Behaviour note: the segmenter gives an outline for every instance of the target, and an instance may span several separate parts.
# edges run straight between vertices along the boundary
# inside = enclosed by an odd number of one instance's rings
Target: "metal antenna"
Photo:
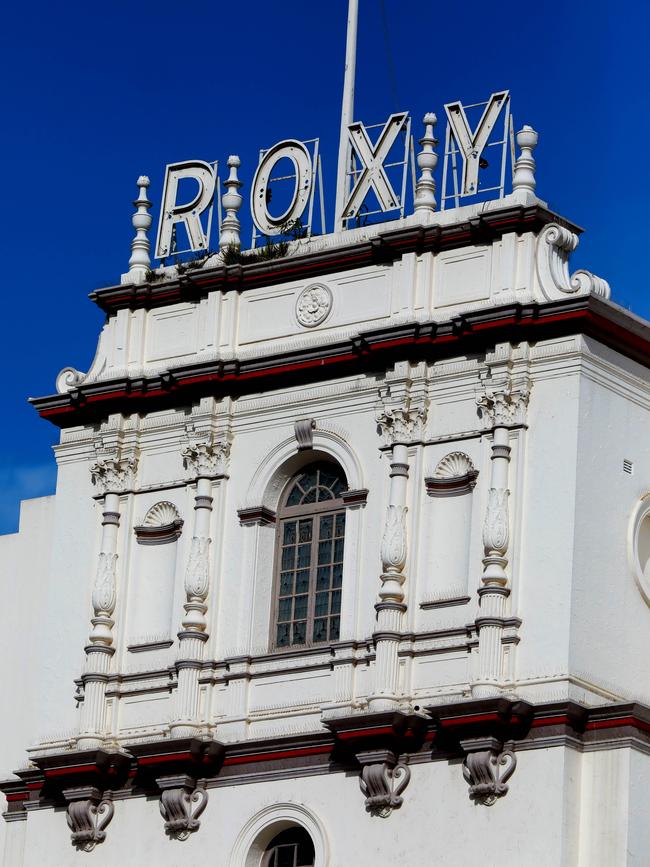
[[[358,11],[358,0],[349,0],[348,9],[345,71],[343,92],[337,178],[335,214],[335,231],[342,229],[343,225],[341,217],[348,192],[347,156],[348,148],[348,128],[354,119],[354,105],[357,35]]]

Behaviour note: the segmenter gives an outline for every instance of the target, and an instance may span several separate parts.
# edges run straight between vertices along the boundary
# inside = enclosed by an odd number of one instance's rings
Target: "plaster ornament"
[[[87,374],[80,371],[72,367],[66,367],[61,370],[57,376],[55,385],[57,393],[63,394],[78,388],[85,380]]]
[[[142,527],[162,527],[173,523],[179,519],[179,514],[175,505],[168,501],[162,501],[153,505],[148,511],[142,523]]]
[[[294,422],[294,433],[298,446],[298,451],[313,449],[313,432],[316,427],[316,423],[314,419],[302,419]]]
[[[95,610],[96,614],[103,613],[110,615],[114,610],[116,599],[116,584],[115,580],[117,556],[117,553],[100,552],[99,559],[95,583],[92,596],[92,603]]]
[[[582,295],[595,294],[608,299],[612,293],[607,281],[594,275],[590,272],[580,269],[570,279],[568,264],[569,256],[578,246],[578,236],[560,225],[552,223],[543,228],[538,237],[535,256],[537,277],[544,297],[549,300],[556,300],[571,294],[578,294]]]
[[[228,177],[224,182],[226,190],[222,197],[221,202],[226,214],[222,222],[219,240],[219,245],[221,252],[230,247],[239,249],[241,245],[240,234],[240,222],[237,215],[243,200],[238,191],[242,185],[238,178],[237,170],[241,164],[238,156],[232,155],[228,157],[227,165],[230,171]]]
[[[231,447],[227,440],[222,441],[190,443],[181,453],[184,467],[191,477],[213,477],[225,474]]]
[[[184,523],[175,505],[168,501],[162,501],[153,505],[147,512],[141,524],[133,528],[140,545],[149,545],[162,544],[175,541],[179,538]]]
[[[399,443],[409,443],[414,440],[422,438],[426,419],[426,407],[408,408],[391,407],[384,404],[380,406],[376,414],[376,421],[385,444],[392,445]]]
[[[388,750],[376,750],[358,754],[357,757],[362,765],[359,781],[361,790],[365,797],[366,810],[373,815],[385,818],[391,814],[392,810],[400,807],[404,801],[401,795],[409,783],[411,774],[408,766],[402,763],[398,763],[395,754]]]
[[[397,505],[389,505],[387,509],[386,522],[381,547],[382,566],[385,572],[392,573],[400,573],[405,565],[407,552],[406,541],[406,515],[409,507]]]
[[[211,538],[206,538],[194,536],[192,540],[185,579],[185,590],[188,598],[204,601],[207,595],[209,582],[209,562],[208,555]]]
[[[490,379],[486,381],[484,390],[477,398],[476,403],[479,408],[483,422],[487,427],[506,426],[525,423],[528,404],[530,397],[531,384],[527,376],[514,381],[509,377],[500,383],[493,383]]]
[[[150,244],[147,233],[152,223],[152,217],[149,213],[152,204],[147,197],[147,190],[151,183],[147,176],[141,175],[137,181],[139,192],[138,198],[132,203],[137,209],[132,218],[132,224],[137,233],[131,244],[132,253],[129,262],[129,276],[132,281],[137,283],[144,282],[151,267],[150,250]]]
[[[462,452],[456,451],[448,454],[439,461],[433,474],[433,478],[438,479],[454,479],[466,476],[476,472],[474,465],[468,455]]]
[[[194,780],[188,777],[179,776],[175,777],[159,778],[157,781],[162,790],[159,804],[160,812],[164,820],[165,831],[171,837],[181,841],[185,840],[200,827],[199,817],[207,805],[208,799],[208,794],[204,786],[196,784]]]
[[[322,323],[327,317],[332,309],[333,299],[331,290],[323,284],[314,284],[305,288],[298,297],[295,309],[296,317],[299,323],[305,327],[314,327]]]
[[[434,127],[437,121],[436,113],[426,113],[423,119],[425,126],[424,136],[419,140],[422,150],[417,156],[417,164],[421,171],[421,175],[417,182],[414,199],[414,213],[433,213],[437,205],[435,194],[436,186],[433,174],[438,162],[438,157],[433,148],[439,143],[434,134]]]
[[[69,800],[66,816],[68,826],[71,832],[71,842],[76,848],[88,852],[92,851],[98,843],[103,842],[106,836],[106,829],[114,814],[114,806],[111,798],[105,796],[98,790],[92,787],[80,787],[82,788],[64,790],[65,797]]]
[[[491,488],[488,495],[488,503],[483,530],[483,541],[486,554],[497,553],[504,555],[508,547],[509,535],[508,500],[509,491],[504,489]]]
[[[513,775],[517,762],[516,757],[513,750],[509,747],[499,752],[495,748],[468,753],[463,762],[463,775],[469,786],[469,798],[485,806],[492,806],[498,798],[503,797],[508,791],[507,780]]]
[[[133,487],[138,463],[136,456],[110,458],[100,459],[90,467],[92,481],[103,494],[112,493],[121,493]]]

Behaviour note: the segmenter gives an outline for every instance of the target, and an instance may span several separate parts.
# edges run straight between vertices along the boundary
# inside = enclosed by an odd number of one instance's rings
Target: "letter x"
[[[399,207],[399,200],[392,187],[384,169],[383,164],[392,146],[407,120],[408,112],[392,114],[385,125],[374,148],[362,123],[357,121],[348,127],[349,141],[356,152],[363,167],[359,174],[342,213],[342,219],[356,216],[370,188],[374,190],[382,211],[386,211]]]

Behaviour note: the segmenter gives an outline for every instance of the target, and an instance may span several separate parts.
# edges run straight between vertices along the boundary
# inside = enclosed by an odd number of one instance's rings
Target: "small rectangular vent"
[[[623,471],[628,474],[632,475],[633,473],[633,462],[627,459],[623,459]]]

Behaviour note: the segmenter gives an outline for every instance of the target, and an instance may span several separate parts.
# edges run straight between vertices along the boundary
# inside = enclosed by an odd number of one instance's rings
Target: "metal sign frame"
[[[398,135],[404,134],[404,159],[388,163],[381,163],[380,170],[396,203],[394,207],[379,208],[363,212],[364,218],[378,214],[399,211],[400,218],[404,218],[409,163],[413,149],[411,131],[411,118],[409,112],[399,112],[391,115],[386,123],[377,123],[366,126],[357,121],[348,127],[348,152],[345,188],[345,202],[337,229],[348,230],[350,221],[359,219],[361,208],[368,192],[372,189],[381,203],[381,198],[372,175],[370,175],[368,189],[359,206],[355,208],[352,213],[346,214],[350,207],[360,176],[369,171],[368,167],[358,149],[353,136],[359,131],[363,133],[364,140],[374,157],[379,150],[382,139],[392,123],[401,118],[398,131],[386,154],[394,147]],[[395,194],[392,185],[383,170],[403,166],[399,196]],[[382,132],[374,145],[370,142],[367,130],[382,128]],[[413,175],[414,169],[413,163],[411,169]]]
[[[322,233],[326,234],[324,195],[322,177],[322,166],[319,148],[320,141],[318,137],[306,140],[288,140],[277,144],[270,148],[260,149],[258,166],[254,180],[251,186],[251,195],[254,195],[256,184],[257,174],[267,154],[284,144],[288,144],[293,141],[297,142],[309,151],[309,145],[312,145],[311,155],[311,183],[305,206],[299,216],[293,219],[300,219],[307,210],[307,223],[302,226],[306,231],[306,237],[310,237],[313,233],[313,214],[316,185],[318,185],[321,228]],[[259,240],[265,237],[277,237],[280,233],[274,236],[260,231],[253,218],[251,248],[255,249]],[[269,177],[267,183],[269,184],[287,180],[296,182],[298,178],[296,173],[285,175],[277,177]],[[254,211],[251,206],[251,216]]]
[[[514,150],[509,91],[502,91],[491,95],[488,100],[463,106],[460,102],[444,105],[448,120],[446,124],[441,199],[441,210],[445,210],[450,199],[454,200],[454,207],[459,207],[461,198],[479,196],[497,190],[499,199],[505,196],[505,178],[508,155],[510,151],[511,170],[514,170]],[[472,153],[472,157],[478,160],[486,149],[492,147],[501,147],[501,156],[500,179],[497,185],[482,188],[478,184],[476,189],[469,192],[462,191],[459,177],[458,158],[465,160],[460,144],[457,140],[450,117],[450,110],[458,108],[463,112],[467,109],[484,107],[483,114],[471,137],[473,143],[486,120],[488,111],[496,98],[501,98],[502,101],[485,143],[481,149]],[[503,112],[503,136],[497,140],[491,140],[498,115]],[[450,163],[453,192],[447,193],[448,176],[450,172]]]

